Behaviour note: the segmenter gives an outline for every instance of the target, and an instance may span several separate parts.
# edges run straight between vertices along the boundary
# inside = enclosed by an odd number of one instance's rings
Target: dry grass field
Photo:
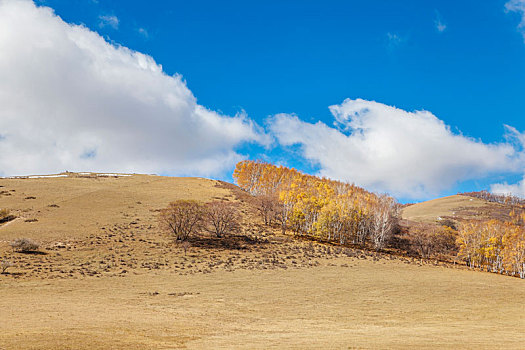
[[[207,201],[215,199],[241,201],[247,199],[237,189],[212,180],[139,175],[120,177],[79,176],[72,174],[62,178],[0,179],[0,208],[7,207],[20,218],[0,226],[0,258],[14,262],[6,275],[0,275],[0,349],[206,349],[229,348],[264,349],[268,348],[403,349],[410,348],[519,349],[525,347],[524,280],[445,265],[298,240],[266,228],[261,224],[249,202],[243,202],[244,232],[221,240],[203,235],[192,240],[187,254],[157,228],[156,219],[159,210],[175,199],[190,198]],[[40,242],[42,254],[24,254],[11,251],[8,242],[18,237],[28,237]]]
[[[455,220],[462,219],[481,219],[506,218],[509,212],[509,207],[496,203],[490,202],[480,199],[463,195],[454,195],[446,197],[440,198],[408,206],[402,210],[402,218],[407,220],[416,222],[435,223],[440,219],[438,218]]]

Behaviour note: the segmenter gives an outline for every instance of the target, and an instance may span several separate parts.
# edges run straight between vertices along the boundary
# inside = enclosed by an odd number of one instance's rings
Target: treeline
[[[254,195],[258,201],[258,208],[265,223],[269,225],[279,225],[284,232],[291,231],[295,234],[323,241],[372,247],[376,249],[385,248],[391,241],[398,229],[398,219],[400,206],[393,198],[386,195],[377,195],[352,184],[304,174],[296,170],[259,161],[242,161],[237,164],[233,176],[239,187]],[[450,220],[437,224],[419,224],[413,225],[403,233],[395,235],[396,241],[394,247],[422,257],[449,260],[455,257],[461,259],[470,267],[525,278],[525,210],[519,207],[523,202],[510,196],[493,195],[485,191],[466,194],[495,202],[515,205],[508,221],[491,220],[487,221],[466,221],[458,225]]]
[[[525,211],[512,211],[510,220],[505,222],[499,220],[479,221],[472,221],[462,224],[458,232],[457,243],[459,247],[459,251],[458,256],[464,260],[469,267],[476,268],[481,268],[490,271],[525,278]]]
[[[525,199],[515,196],[508,194],[496,194],[483,190],[484,191],[471,192],[459,193],[459,194],[472,197],[482,199],[491,202],[503,204],[516,206],[525,207]]]
[[[304,174],[296,170],[259,161],[242,161],[237,164],[233,176],[239,187],[258,197],[260,214],[267,225],[278,224],[284,232],[288,230],[297,235],[309,236],[316,239],[344,244],[369,245],[376,249],[381,249],[386,246],[397,228],[399,205],[393,198],[386,195],[377,195],[352,184]]]

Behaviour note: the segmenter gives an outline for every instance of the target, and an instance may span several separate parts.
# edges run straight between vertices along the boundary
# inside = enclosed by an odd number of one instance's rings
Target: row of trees
[[[240,187],[255,196],[262,219],[268,225],[279,225],[284,232],[291,231],[297,235],[307,236],[315,239],[343,244],[365,245],[380,249],[386,247],[397,228],[399,205],[394,199],[386,195],[376,195],[352,184],[304,174],[296,170],[259,161],[243,161],[237,164],[233,176]],[[413,225],[404,236],[397,236],[395,245],[404,250],[411,251],[424,258],[438,258],[447,259],[456,256],[464,260],[468,266],[525,278],[525,211],[517,205],[507,221],[469,221],[461,223],[457,230],[454,222],[444,222],[440,225],[424,224]],[[238,204],[221,201],[216,201],[206,204],[191,200],[180,200],[172,203],[160,212],[160,225],[173,234],[178,241],[186,241],[190,235],[205,229],[219,237],[238,230],[240,226]]]
[[[471,267],[482,268],[488,271],[520,276],[521,278],[525,278],[525,211],[511,213],[511,220],[504,222],[499,220],[479,221],[471,221],[463,224],[459,229],[457,243],[459,247],[459,252],[458,256],[463,259]]]
[[[460,193],[463,195],[477,198],[485,200],[491,202],[509,205],[525,207],[525,199],[509,194],[498,194],[492,193],[485,190],[481,191]]]
[[[335,242],[342,244],[354,244],[363,245],[370,243],[376,249],[381,249],[385,247],[397,227],[398,213],[398,204],[393,198],[386,195],[376,195],[352,184],[304,174],[296,170],[260,161],[246,161],[238,162],[233,176],[239,186],[258,198],[261,215],[267,225],[278,224],[284,232],[290,229],[294,234],[309,236],[317,239]]]

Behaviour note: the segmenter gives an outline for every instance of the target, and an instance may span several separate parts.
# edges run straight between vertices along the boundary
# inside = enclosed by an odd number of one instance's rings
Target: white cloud
[[[420,198],[437,194],[449,188],[459,181],[484,177],[492,173],[521,171],[525,163],[523,153],[519,151],[519,147],[511,142],[499,144],[486,144],[477,140],[453,133],[448,126],[431,113],[426,111],[409,112],[379,103],[359,99],[353,100],[347,99],[340,105],[331,106],[330,109],[336,120],[336,129],[320,122],[312,124],[299,120],[296,116],[283,114],[274,116],[270,122],[270,128],[283,146],[300,145],[303,156],[320,167],[320,175],[349,181],[376,191],[386,191],[398,196]]]
[[[181,174],[218,175],[229,169],[242,157],[236,151],[237,147],[245,142],[267,142],[267,138],[252,121],[242,114],[232,117],[221,115],[200,105],[180,76],[167,76],[151,57],[121,46],[111,45],[100,36],[86,27],[64,23],[50,8],[35,6],[33,2],[24,0],[0,0],[0,175],[56,172],[66,170],[112,171]]]
[[[491,185],[491,189],[490,187],[492,193],[517,196],[525,199],[525,175],[524,175],[522,180],[515,184],[508,184],[507,182],[495,184]]]
[[[516,12],[520,15],[521,19],[519,25],[518,23],[518,28],[521,32],[523,36],[523,37],[525,41],[525,0],[509,0],[505,5],[505,11],[508,12]]]
[[[119,19],[114,15],[100,15],[99,18],[99,25],[101,28],[109,26],[116,30],[118,29],[119,25]]]

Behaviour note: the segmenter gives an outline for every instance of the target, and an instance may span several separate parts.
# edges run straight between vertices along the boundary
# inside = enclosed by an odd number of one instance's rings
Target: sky
[[[390,193],[403,202],[424,200],[460,192],[483,190],[525,196],[525,0],[495,1],[286,1],[222,1],[0,0],[0,176],[80,171],[132,172],[179,176],[203,176],[230,181],[235,163],[243,159],[259,159],[296,168],[302,171],[354,183],[373,191]]]

